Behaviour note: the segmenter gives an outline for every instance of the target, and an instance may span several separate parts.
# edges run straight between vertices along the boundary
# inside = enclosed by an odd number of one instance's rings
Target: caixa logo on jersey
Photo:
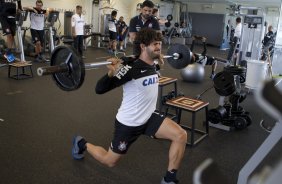
[[[153,84],[158,83],[158,77],[152,77],[145,79],[143,82],[143,86],[148,86]]]

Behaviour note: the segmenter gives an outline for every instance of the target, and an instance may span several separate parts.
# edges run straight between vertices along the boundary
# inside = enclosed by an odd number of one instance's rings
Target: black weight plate
[[[213,80],[214,84],[214,87],[217,93],[221,96],[228,96],[235,92],[236,88],[235,84],[234,77],[231,73],[224,71],[216,74]]]
[[[173,19],[173,17],[170,13],[168,16],[167,14],[167,19],[168,21],[172,21]]]
[[[170,21],[166,22],[165,23],[165,27],[169,28],[171,25]]]
[[[225,108],[222,106],[218,106],[217,108],[209,110],[208,113],[208,119],[211,123],[216,124],[220,122],[227,116],[227,112]]]
[[[176,53],[179,54],[179,58],[177,59],[172,58],[174,57],[168,58],[167,59],[168,62],[173,68],[178,69],[182,69],[191,64],[191,53],[189,48],[185,45],[176,43],[171,45],[170,46],[167,51],[167,55],[170,56],[174,56],[172,55]]]
[[[239,76],[240,78],[239,77],[240,83],[244,83],[246,80],[246,79],[245,75],[241,75]]]
[[[67,64],[68,70],[67,72],[57,73],[53,73],[53,78],[58,86],[63,90],[66,91],[70,91],[78,89],[83,83],[84,82],[85,72],[84,64],[81,60],[77,53],[73,48],[65,46],[59,46],[54,49],[51,56],[51,66],[55,66]],[[69,55],[71,57],[68,59]]]
[[[244,67],[242,67],[238,65],[236,66],[228,66],[224,67],[224,71],[226,71],[232,73],[234,75],[245,75],[246,71],[246,68]]]
[[[243,117],[235,117],[234,122],[234,127],[239,130],[241,130],[247,127],[247,122],[245,118]]]
[[[179,23],[176,22],[174,25],[175,27],[179,27],[180,26]]]
[[[252,119],[250,115],[248,114],[243,114],[245,115],[241,115],[246,119],[247,125],[248,126],[250,126],[252,123]]]

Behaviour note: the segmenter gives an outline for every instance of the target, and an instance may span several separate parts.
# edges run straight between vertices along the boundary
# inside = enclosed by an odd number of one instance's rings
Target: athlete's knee
[[[184,129],[180,128],[182,129],[178,130],[176,135],[174,141],[184,143],[188,142],[187,141],[187,133]]]
[[[112,160],[110,161],[106,160],[102,162],[103,164],[110,168],[115,167],[117,165],[118,161],[119,160]]]
[[[36,44],[36,46],[39,46],[37,47],[41,46],[41,42],[39,41],[37,41]]]

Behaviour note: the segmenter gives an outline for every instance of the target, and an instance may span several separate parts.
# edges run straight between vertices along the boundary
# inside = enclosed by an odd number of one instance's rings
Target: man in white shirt
[[[84,31],[84,27],[85,23],[84,16],[82,14],[82,6],[78,5],[76,7],[76,15],[75,13],[72,17],[72,35],[74,39],[74,47],[78,52],[82,58],[86,58],[83,55],[83,49]]]
[[[116,51],[117,41],[117,22],[116,18],[117,14],[117,10],[116,12],[115,10],[111,12],[111,18],[108,20],[109,34],[110,41],[108,46],[109,52],[109,53],[113,53],[113,55]]]
[[[42,48],[44,40],[44,28],[45,16],[47,12],[46,10],[42,9],[43,5],[43,3],[41,0],[37,0],[36,2],[36,6],[34,7],[25,7],[22,9],[27,10],[30,12],[30,19],[31,25],[30,30],[32,38],[32,40],[35,45],[35,60],[36,62],[40,62],[41,60],[45,60],[42,54]]]
[[[227,60],[231,61],[232,60],[233,52],[234,54],[234,49],[236,49],[235,52],[235,54],[237,54],[239,50],[238,51],[240,44],[241,33],[242,27],[241,19],[242,18],[238,17],[236,19],[236,25],[233,39],[232,40],[230,45],[231,45],[228,55]]]

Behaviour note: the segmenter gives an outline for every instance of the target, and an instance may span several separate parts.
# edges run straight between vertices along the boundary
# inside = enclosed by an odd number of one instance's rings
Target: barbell
[[[85,75],[85,69],[89,70],[97,68],[101,66],[113,64],[109,61],[107,61],[88,63],[84,63],[77,53],[72,47],[66,46],[57,46],[53,51],[51,55],[50,62],[50,66],[42,67],[38,67],[37,72],[38,76],[49,75],[51,74],[55,82],[59,88],[65,91],[72,91],[78,89],[83,84]],[[169,47],[167,51],[167,55],[163,56],[164,59],[166,59],[170,66],[176,69],[180,69],[184,68],[191,63],[192,53],[189,48],[185,45],[179,44],[174,44]]]

